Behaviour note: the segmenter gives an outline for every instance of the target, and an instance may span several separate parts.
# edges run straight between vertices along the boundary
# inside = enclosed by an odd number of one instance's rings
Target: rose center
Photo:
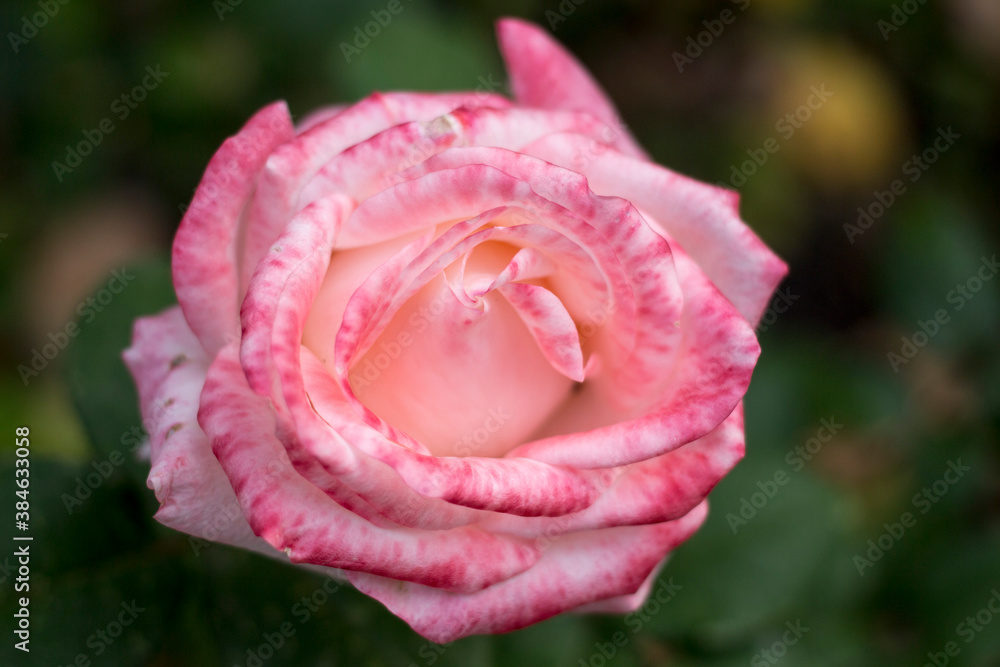
[[[420,441],[435,455],[498,457],[523,442],[540,428],[570,395],[574,382],[553,367],[520,313],[498,289],[473,299],[456,296],[463,286],[455,284],[455,271],[463,270],[458,279],[466,285],[482,282],[485,276],[497,276],[517,249],[502,243],[486,243],[474,250],[463,265],[456,261],[445,274],[437,276],[402,306],[365,354],[353,362],[349,377],[356,397],[383,420]]]

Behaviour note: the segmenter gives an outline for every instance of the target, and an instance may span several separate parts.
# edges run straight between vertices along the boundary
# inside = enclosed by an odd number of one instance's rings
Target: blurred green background
[[[472,6],[444,0],[403,0],[404,10],[348,62],[341,47],[387,2],[222,0],[195,2],[5,2],[0,105],[0,291],[3,376],[2,544],[13,534],[13,426],[32,427],[31,654],[12,649],[13,545],[0,548],[1,663],[23,665],[542,665],[1000,665],[1000,589],[1000,374],[998,288],[991,262],[1000,248],[997,187],[1000,177],[1000,5],[995,0],[875,1],[790,0],[602,2],[598,0],[487,0]],[[468,638],[445,648],[427,643],[377,603],[347,588],[320,597],[321,577],[226,547],[198,545],[150,520],[156,503],[131,449],[141,423],[131,382],[119,361],[133,318],[173,303],[167,261],[170,238],[210,156],[257,108],[283,97],[298,118],[319,105],[353,100],[377,89],[473,89],[507,83],[491,31],[500,15],[519,15],[551,29],[595,74],[618,104],[625,120],[658,162],[707,181],[739,186],[743,217],[790,264],[791,272],[761,328],[762,354],[747,401],[747,458],[713,491],[711,518],[663,569],[661,600],[628,617],[563,617],[505,636]],[[45,344],[57,344],[75,320],[79,334],[35,376],[18,373]],[[121,267],[135,277],[121,294],[103,304],[101,291]],[[166,74],[139,99],[130,92],[147,77],[147,65]],[[67,150],[90,136],[101,140],[77,165]],[[302,598],[323,599],[305,619],[292,611]],[[286,621],[295,629],[275,651],[267,643]],[[112,623],[134,602],[120,635]]]

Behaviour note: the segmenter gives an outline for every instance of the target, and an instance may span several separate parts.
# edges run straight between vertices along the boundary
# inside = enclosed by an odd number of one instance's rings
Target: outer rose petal
[[[579,135],[562,133],[547,136],[525,148],[525,152],[562,166],[575,167],[581,154],[588,157],[582,169],[595,193],[622,197],[630,201],[672,239],[680,243],[708,276],[751,324],[755,324],[766,307],[773,291],[787,272],[787,267],[739,218],[737,193],[697,181],[646,161],[636,160]]]
[[[294,470],[282,444],[275,436],[275,416],[266,398],[253,394],[239,364],[235,344],[223,349],[209,368],[198,417],[255,533],[289,556],[291,561],[368,572],[398,580],[415,582],[452,591],[474,592],[529,569],[540,558],[537,550],[523,539],[486,532],[470,526],[441,531],[429,531],[377,526],[338,504]]]
[[[593,114],[612,128],[611,136],[602,137],[625,153],[642,158],[646,155],[620,121],[615,107],[584,67],[569,53],[536,25],[515,19],[506,18],[497,23],[497,32],[501,50],[505,60],[516,100],[526,106],[552,110],[580,110]]]
[[[162,506],[155,518],[167,526],[202,538],[258,550],[274,552],[265,542],[253,535],[229,482],[212,452],[210,443],[197,423],[198,402],[207,367],[207,359],[198,341],[188,327],[179,307],[173,307],[158,315],[138,320],[135,325],[132,346],[122,354],[138,385],[143,422],[150,434],[152,463],[148,483]]]
[[[681,520],[648,526],[612,528],[560,537],[530,570],[476,593],[462,595],[411,584],[405,584],[364,573],[349,573],[348,578],[361,591],[379,600],[420,634],[434,642],[445,643],[470,634],[499,633],[518,629],[585,604],[634,593],[641,587],[651,572],[676,545],[684,541],[700,526],[707,514],[707,504],[702,503]]]
[[[241,214],[267,158],[276,147],[295,135],[285,102],[278,102],[262,109],[237,134],[226,141],[212,158],[174,239],[172,255],[173,281],[180,305],[191,328],[207,351],[214,352],[222,347],[228,335],[235,337],[239,332],[237,243]]]
[[[497,95],[470,93],[431,94],[406,93],[377,93],[316,124],[270,154],[261,175],[259,186],[250,205],[244,252],[242,284],[248,283],[256,263],[267,251],[298,207],[298,200],[303,188],[327,162],[348,148],[392,126],[409,121],[429,121],[458,107],[488,105],[499,107],[507,106],[510,102]]]
[[[653,569],[635,593],[610,598],[583,605],[572,610],[573,613],[602,614],[625,614],[640,608],[648,598],[653,585],[656,581],[663,567],[669,559],[669,555]]]
[[[693,510],[744,455],[743,407],[741,403],[716,429],[702,438],[657,457],[611,470],[614,476],[601,495],[590,507],[578,512],[559,517],[526,519],[501,515],[492,515],[480,524],[494,530],[535,537],[537,546],[544,549],[553,536],[579,531],[619,526],[651,524],[678,519]]]

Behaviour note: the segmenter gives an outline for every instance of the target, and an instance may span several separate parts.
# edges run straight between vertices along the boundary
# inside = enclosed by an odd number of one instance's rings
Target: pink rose
[[[262,109],[214,155],[173,242],[173,279],[180,306],[138,321],[125,360],[134,375],[151,441],[150,486],[161,504],[158,521],[190,534],[337,571],[432,641],[513,630],[569,610],[623,612],[639,607],[667,554],[696,530],[706,516],[705,496],[744,454],[742,403],[760,349],[752,329],[786,268],[737,216],[737,194],[688,179],[652,163],[617,121],[615,108],[580,64],[534,25],[504,19],[498,28],[515,100],[488,93],[379,93],[352,105],[321,110],[295,127],[283,102]]]

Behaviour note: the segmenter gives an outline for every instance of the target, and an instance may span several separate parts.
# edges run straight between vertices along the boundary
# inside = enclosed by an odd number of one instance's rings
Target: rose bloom
[[[138,321],[125,360],[134,377],[151,443],[150,485],[161,505],[156,520],[198,538],[242,546],[342,577],[437,643],[472,634],[510,631],[567,611],[624,613],[641,606],[666,555],[695,531],[706,517],[706,495],[745,452],[742,404],[760,348],[752,328],[787,268],[738,218],[737,194],[686,178],[652,163],[620,124],[611,102],[579,63],[535,25],[505,19],[497,27],[514,99],[491,93],[377,93],[355,104],[322,109],[295,126],[281,101],[261,110],[214,155],[173,240],[173,280],[180,306]]]

